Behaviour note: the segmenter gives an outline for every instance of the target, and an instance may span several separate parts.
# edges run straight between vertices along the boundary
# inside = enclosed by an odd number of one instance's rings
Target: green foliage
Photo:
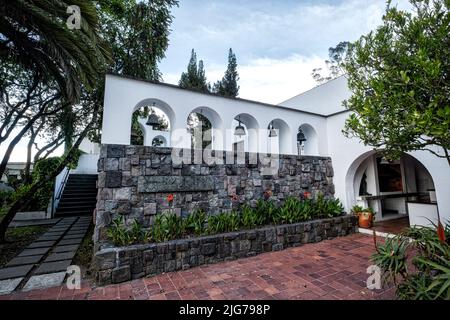
[[[226,97],[238,97],[240,87],[238,86],[239,76],[237,69],[237,61],[236,57],[231,48],[229,48],[228,63],[227,69],[223,78],[219,81],[215,83],[213,88],[213,92],[219,95]]]
[[[168,212],[170,213],[165,213],[156,217],[155,222],[150,231],[152,240],[158,242],[171,240],[180,238],[185,232],[185,224],[182,219],[175,214]]]
[[[450,2],[446,0],[409,0],[415,12],[407,12],[399,10],[395,7],[389,5],[383,19],[383,24],[374,31],[362,37],[351,46],[346,61],[343,66],[347,74],[349,87],[353,94],[344,104],[347,109],[353,112],[347,120],[344,132],[348,137],[357,137],[365,144],[378,149],[382,149],[388,159],[397,159],[405,152],[417,150],[426,150],[439,157],[446,159],[450,166],[450,93],[449,89],[450,49],[449,39],[450,29]]]
[[[2,12],[3,22],[0,28],[0,45],[3,49],[0,54],[1,59],[9,59],[27,69],[31,70],[43,79],[53,79],[58,83],[61,93],[70,101],[77,101],[80,97],[81,87],[94,88],[100,75],[104,72],[110,59],[110,53],[106,42],[100,36],[98,32],[98,17],[95,5],[92,1],[77,0],[69,1],[58,0],[42,2],[30,1],[2,1]],[[69,16],[66,11],[70,5],[77,5],[80,9],[82,21],[79,30],[72,30],[67,27],[66,22]]]
[[[264,222],[264,217],[259,216],[257,211],[253,209],[249,206],[248,205],[244,205],[241,209],[241,223],[242,227],[246,229],[250,229],[263,224]]]
[[[203,62],[202,60],[199,61],[197,66],[197,57],[196,53],[193,48],[191,52],[191,57],[189,63],[187,67],[187,71],[182,73],[179,83],[179,86],[182,88],[192,89],[197,90],[203,92],[210,92],[210,86],[207,82]]]
[[[131,224],[131,227],[126,226],[125,220],[124,216],[119,216],[113,220],[112,225],[108,228],[107,233],[108,236],[116,246],[125,246],[133,244],[140,243],[146,240],[147,236],[142,227],[135,219]]]
[[[324,216],[329,218],[341,215],[343,213],[344,209],[344,208],[339,200],[340,199],[325,199],[324,195],[320,192],[315,203],[315,213],[317,217]]]
[[[32,173],[32,177],[33,183],[40,181],[47,181],[33,196],[26,209],[27,210],[46,210],[52,195],[54,187],[54,180],[49,178],[49,177],[59,165],[62,161],[61,157],[50,157],[52,158],[43,159],[36,162]],[[23,194],[28,190],[27,186],[24,186],[17,192],[16,199]]]
[[[207,216],[205,212],[201,209],[198,209],[186,217],[185,222],[185,228],[188,233],[192,233],[199,236],[205,232],[205,224],[207,220]]]
[[[439,239],[436,227],[415,227],[409,228],[402,234],[390,239],[386,239],[385,243],[377,246],[377,251],[372,257],[372,261],[381,268],[387,280],[394,282],[397,286],[396,294],[400,299],[429,300],[443,299],[450,300],[450,248],[449,244],[450,232],[450,225],[447,224],[444,232],[447,240],[443,242]],[[409,267],[408,261],[411,261],[413,268]]]
[[[208,215],[201,209],[195,211],[183,219],[172,213],[165,213],[157,216],[153,225],[151,226],[149,235],[143,237],[156,242],[159,242],[182,238],[187,235],[191,235],[200,236],[206,234],[210,235],[214,234],[237,231],[241,229],[250,229],[270,224],[285,224],[311,220],[316,217],[316,212],[320,212],[328,217],[337,216],[341,214],[343,210],[339,200],[333,199],[318,198],[319,208],[313,200],[300,200],[294,197],[289,197],[284,201],[283,205],[278,208],[273,201],[267,200],[259,200],[255,208],[245,205],[241,206],[239,213],[235,211],[229,212],[224,212],[214,215]],[[125,238],[125,240],[119,240],[118,243],[124,243],[128,241],[134,243],[135,239],[142,239],[142,235],[136,236],[132,240],[127,238],[139,234],[137,225],[129,231],[124,227],[119,228],[120,222],[114,221],[113,226],[114,234],[111,234],[112,240]]]
[[[261,221],[260,225],[268,224],[272,223],[274,220],[277,214],[278,209],[274,201],[260,199],[257,203],[255,210],[257,215]]]
[[[331,47],[328,49],[329,53],[329,60],[324,61],[327,69],[325,74],[321,68],[316,68],[312,70],[312,76],[315,81],[321,84],[334,79],[344,74],[344,72],[342,69],[342,64],[345,60],[351,43],[344,41],[336,45],[336,47]]]
[[[222,213],[215,215],[209,215],[207,222],[207,231],[206,229],[207,234],[215,234],[219,233],[230,232],[239,230],[240,224],[240,219],[239,215],[235,212],[228,213],[223,211]]]

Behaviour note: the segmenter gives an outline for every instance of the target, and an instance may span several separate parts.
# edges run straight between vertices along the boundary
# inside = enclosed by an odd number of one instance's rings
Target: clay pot
[[[373,215],[374,214],[365,212],[363,213],[359,213],[358,216],[358,221],[359,227],[364,228],[371,228],[373,224]]]

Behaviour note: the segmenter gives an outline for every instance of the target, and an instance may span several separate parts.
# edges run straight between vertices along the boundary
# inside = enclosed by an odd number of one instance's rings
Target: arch
[[[307,155],[318,156],[319,154],[319,140],[318,135],[315,129],[310,124],[304,123],[299,127],[303,132],[307,140],[305,141],[302,154]]]
[[[376,195],[403,193],[423,194],[425,197],[429,189],[434,189],[434,179],[430,172],[423,164],[420,160],[410,154],[404,153],[400,158],[396,164],[400,165],[401,179],[400,189],[392,190],[386,190],[381,182],[382,174],[378,172],[384,166],[380,163],[382,154],[378,151],[372,150],[364,153],[357,157],[350,165],[345,176],[346,204],[348,209],[357,204],[367,204],[367,202],[361,201],[360,192],[365,190],[367,194]],[[383,220],[382,210],[383,208],[380,200],[373,200],[371,205],[376,212],[376,221]],[[362,181],[365,176],[365,187],[361,189]],[[407,211],[406,204],[402,203],[405,205],[405,214]]]
[[[223,135],[222,131],[223,127],[223,122],[220,116],[216,111],[209,107],[203,106],[199,106],[190,111],[188,115],[188,119],[192,113],[201,114],[208,119],[211,125],[211,148],[217,150],[223,150]]]
[[[141,101],[135,105],[132,111],[132,114],[141,108],[145,107],[149,107],[155,109],[155,113],[159,116],[164,118],[168,121],[168,126],[167,130],[162,131],[158,129],[154,129],[146,124],[147,118],[140,117],[138,120],[139,126],[143,134],[143,145],[147,146],[151,146],[154,138],[158,135],[163,132],[169,132],[169,137],[164,138],[165,142],[165,146],[170,146],[170,135],[171,129],[173,124],[175,120],[175,114],[172,108],[165,102],[159,99],[153,98],[148,98]]]
[[[162,144],[157,146],[158,147],[167,147],[167,140],[164,136],[160,135],[158,135],[154,137],[151,144],[153,146],[155,146],[154,143],[157,138],[159,140],[162,141]]]
[[[292,136],[291,134],[291,130],[288,124],[283,120],[278,118],[274,119],[268,123],[267,128],[269,131],[271,123],[272,124],[277,133],[277,137],[273,138],[268,137],[268,153],[283,154],[292,154],[292,149],[291,140]]]
[[[259,141],[258,137],[259,129],[259,124],[257,120],[251,115],[247,113],[241,113],[232,118],[234,119],[231,124],[231,129],[230,134],[231,132],[232,137],[231,141],[234,143],[242,141],[244,142],[244,152],[258,152],[259,146]],[[239,122],[238,121],[239,119],[246,131],[246,135],[242,137],[238,137],[234,135],[234,131]]]
[[[155,104],[154,108],[159,109],[167,116],[169,124],[169,130],[175,122],[176,118],[175,113],[170,105],[163,101],[159,99],[153,98],[149,98],[147,99],[141,100],[140,102],[136,104],[132,111],[132,113],[141,108],[147,106],[152,107],[154,103]]]

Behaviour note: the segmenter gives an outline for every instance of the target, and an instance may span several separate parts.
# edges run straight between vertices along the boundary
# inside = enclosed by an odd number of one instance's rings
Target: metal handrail
[[[56,199],[60,199],[62,192],[64,189],[64,187],[68,179],[69,174],[70,170],[70,169],[67,168],[66,172],[60,185],[60,187],[57,193],[57,195]]]

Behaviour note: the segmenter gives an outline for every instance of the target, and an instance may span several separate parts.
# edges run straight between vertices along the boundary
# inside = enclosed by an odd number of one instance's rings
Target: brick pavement
[[[295,299],[301,300],[320,299],[344,300],[363,299],[395,299],[394,288],[385,288],[373,291],[367,289],[365,283],[367,278],[366,269],[370,264],[369,257],[374,251],[373,240],[371,236],[356,234],[354,235],[269,253],[234,261],[203,266],[187,270],[159,275],[154,277],[134,280],[130,282],[102,287],[95,287],[89,282],[83,282],[81,290],[69,290],[63,286],[27,292],[21,292],[6,296],[0,296],[0,299],[73,299],[101,300],[105,299],[166,300],[179,299],[200,300],[215,299]]]

